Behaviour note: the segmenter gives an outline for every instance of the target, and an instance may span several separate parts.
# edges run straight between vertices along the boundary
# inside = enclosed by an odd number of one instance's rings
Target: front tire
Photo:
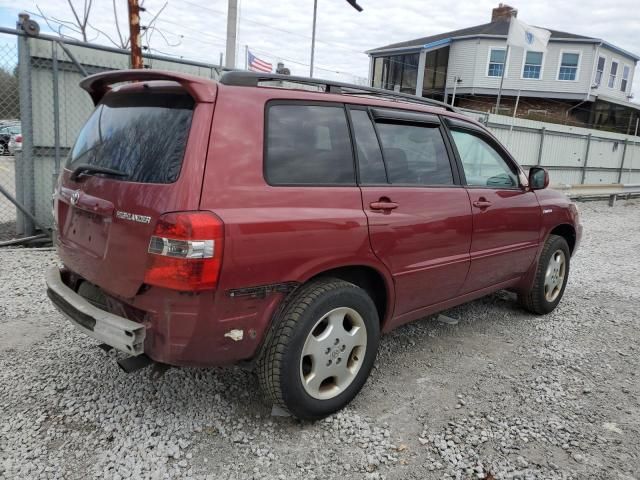
[[[527,292],[519,293],[519,301],[524,308],[533,313],[540,314],[547,314],[554,310],[560,302],[566,287],[570,266],[570,251],[566,240],[562,237],[555,235],[550,235],[545,244],[539,260],[532,288]]]
[[[362,289],[355,285],[339,279],[322,279],[300,287],[275,320],[258,364],[258,374],[261,386],[269,400],[301,419],[312,420],[322,418],[346,406],[358,393],[366,381],[376,357],[380,333],[378,312],[370,296]]]

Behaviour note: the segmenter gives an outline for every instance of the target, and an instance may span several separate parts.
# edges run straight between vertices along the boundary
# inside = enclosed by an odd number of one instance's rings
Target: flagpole
[[[511,138],[511,134],[512,134],[515,121],[521,93],[521,89],[519,89],[518,92],[512,117],[512,119],[509,131],[510,131],[510,137],[508,138]]]
[[[499,115],[499,111],[501,100],[503,86],[505,74],[507,68],[507,64],[509,56],[509,51],[510,47],[508,43],[507,44],[507,45],[505,53],[505,60],[502,72],[500,84],[497,99],[496,105],[496,109],[495,113]]]
[[[245,48],[244,63],[244,70],[248,70],[248,45],[245,44]]]

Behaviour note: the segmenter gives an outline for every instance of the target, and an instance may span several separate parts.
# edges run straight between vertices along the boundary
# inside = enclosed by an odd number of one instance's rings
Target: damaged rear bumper
[[[87,335],[116,349],[131,355],[138,355],[144,353],[144,342],[146,331],[145,326],[125,318],[112,314],[93,305],[87,300],[67,286],[63,281],[60,270],[56,267],[52,267],[47,271],[46,278],[48,296],[59,311],[63,313],[71,322],[74,326]]]

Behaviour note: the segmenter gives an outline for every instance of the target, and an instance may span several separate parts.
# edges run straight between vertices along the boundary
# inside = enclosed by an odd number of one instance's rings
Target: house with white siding
[[[609,43],[602,39],[549,29],[551,34],[546,52],[527,51],[521,48],[510,48],[507,53],[506,43],[510,18],[517,16],[517,10],[507,5],[501,4],[493,9],[490,23],[385,46],[367,51],[370,57],[370,81],[372,86],[442,100],[460,107],[527,118],[606,128],[633,133],[640,114],[640,105],[632,101],[631,87],[639,56]],[[496,102],[501,80],[503,84],[499,112],[496,112]]]

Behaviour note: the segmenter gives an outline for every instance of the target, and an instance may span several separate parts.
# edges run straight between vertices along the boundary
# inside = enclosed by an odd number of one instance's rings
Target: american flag
[[[260,59],[252,54],[251,52],[247,50],[248,60],[247,58],[248,65],[248,69],[251,71],[263,72],[272,73],[272,64]]]

